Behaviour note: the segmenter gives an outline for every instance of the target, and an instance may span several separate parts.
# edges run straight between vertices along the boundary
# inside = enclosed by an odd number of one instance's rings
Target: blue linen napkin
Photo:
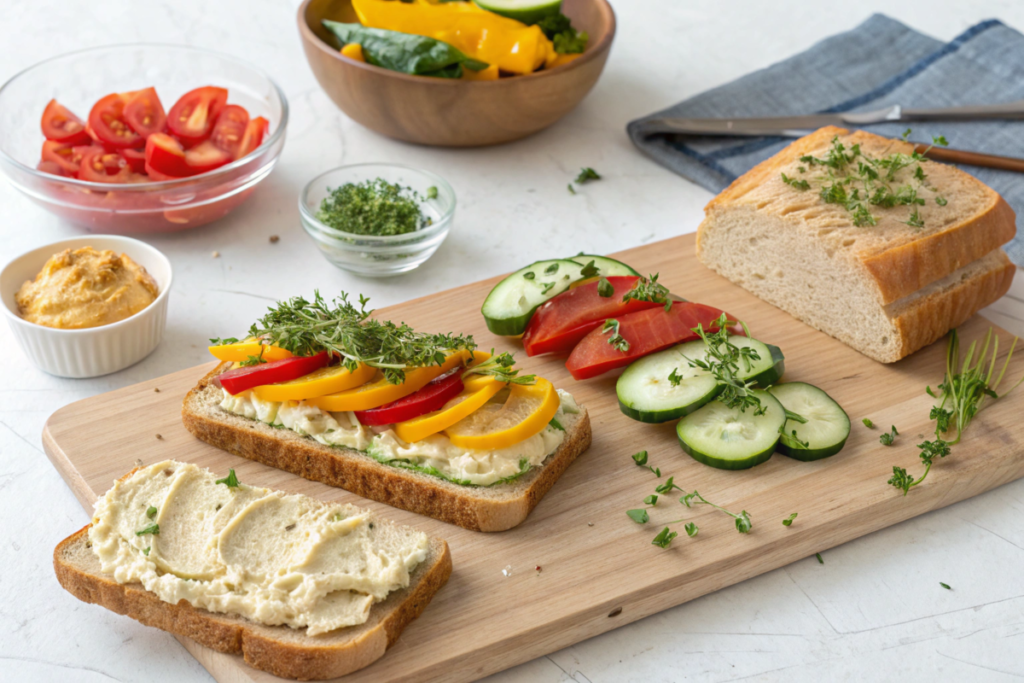
[[[770,116],[873,110],[896,104],[920,109],[1024,100],[1024,35],[994,19],[978,23],[947,44],[924,35],[884,15],[876,14],[851,31],[825,39],[798,55],[630,123],[626,128],[636,146],[656,161],[717,194],[740,175],[792,142],[782,137],[733,138],[669,135],[643,136],[638,126],[651,117],[672,116],[695,118]],[[1024,158],[1024,122],[997,121],[989,122],[933,122],[912,124],[911,141],[930,142],[933,136],[945,135],[951,148]],[[967,166],[961,168],[998,191],[1017,212],[1018,235],[1004,248],[1016,265],[1024,267],[1024,174]],[[882,136],[899,137],[907,129],[907,123],[867,125],[865,129]]]

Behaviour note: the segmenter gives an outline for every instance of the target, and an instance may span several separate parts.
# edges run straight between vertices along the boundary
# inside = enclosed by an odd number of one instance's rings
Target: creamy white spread
[[[476,450],[457,447],[443,434],[435,434],[415,443],[407,443],[389,429],[375,436],[367,428],[360,425],[353,413],[330,413],[302,402],[291,401],[282,403],[261,401],[248,391],[233,396],[223,389],[224,396],[220,406],[228,412],[290,429],[327,445],[344,446],[364,451],[379,461],[403,460],[419,466],[433,468],[449,479],[465,481],[475,485],[488,485],[521,472],[524,459],[529,467],[538,466],[561,445],[565,437],[564,431],[550,425],[539,433],[510,447],[493,450]],[[560,406],[554,419],[559,420],[567,414],[576,414],[580,410],[571,394],[559,388]]]
[[[305,627],[310,636],[366,622],[372,605],[393,591],[408,587],[412,570],[427,557],[428,539],[424,533],[389,528],[386,539],[368,511],[342,504],[328,504],[300,495],[291,495],[241,484],[236,487],[216,483],[217,476],[192,464],[166,461],[141,469],[113,486],[97,503],[88,538],[103,570],[120,583],[138,582],[172,605],[181,600],[208,611],[238,615],[263,624]]]

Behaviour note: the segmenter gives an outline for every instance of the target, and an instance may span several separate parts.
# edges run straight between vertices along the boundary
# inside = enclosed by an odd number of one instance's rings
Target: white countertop
[[[5,325],[0,328],[0,350],[5,361],[0,391],[0,678],[11,681],[143,681],[153,683],[212,680],[202,667],[169,635],[75,599],[58,587],[50,565],[54,544],[89,519],[42,452],[40,434],[47,416],[67,403],[206,361],[205,338],[243,330],[272,299],[314,290],[364,292],[380,307],[507,271],[529,260],[579,251],[606,253],[694,230],[711,195],[636,153],[623,131],[627,121],[796,53],[879,10],[945,41],[981,19],[995,17],[1024,28],[1024,4],[1013,0],[865,0],[845,4],[792,0],[616,0],[620,29],[606,72],[584,104],[560,123],[529,140],[491,149],[456,151],[407,146],[378,136],[349,121],[321,92],[305,62],[295,26],[296,0],[7,2],[0,28],[0,81],[45,58],[67,51],[115,42],[178,42],[218,49],[257,63],[282,85],[293,107],[287,142],[278,167],[247,204],[223,221],[199,230],[147,240],[170,256],[176,270],[167,332],[161,345],[148,359],[118,374],[91,380],[66,380],[45,375],[29,364]],[[810,558],[496,675],[493,683],[651,681],[955,679],[997,681],[1024,678],[1024,484],[1023,480],[825,552],[823,565]],[[339,163],[397,161],[435,171],[450,180],[459,198],[454,231],[437,255],[417,272],[392,280],[362,280],[333,268],[318,255],[298,224],[297,193],[308,178]],[[39,245],[79,234],[0,181],[0,262]],[[1018,277],[1014,295],[993,307],[991,319],[1024,333],[1024,282]],[[606,178],[571,196],[565,186],[582,165],[594,167]]]

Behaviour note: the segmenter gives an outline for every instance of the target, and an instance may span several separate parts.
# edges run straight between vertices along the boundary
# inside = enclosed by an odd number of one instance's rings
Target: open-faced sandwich
[[[392,505],[475,530],[500,531],[519,525],[574,459],[591,444],[589,417],[570,395],[541,377],[520,375],[510,354],[493,355],[476,350],[472,336],[418,333],[406,325],[370,318],[363,298],[356,307],[343,295],[330,304],[317,295],[312,303],[298,297],[279,304],[250,329],[248,338],[215,340],[210,352],[223,362],[199,382],[183,401],[183,423],[200,439],[235,454]]]
[[[333,678],[364,667],[381,657],[450,577],[452,564],[446,542],[377,518],[364,509],[241,484],[232,469],[224,479],[195,465],[168,460],[128,473],[97,501],[91,524],[61,542],[54,551],[54,567],[60,584],[81,600],[100,605],[149,625],[192,639],[219,652],[242,654],[249,665],[285,677],[307,680]]]

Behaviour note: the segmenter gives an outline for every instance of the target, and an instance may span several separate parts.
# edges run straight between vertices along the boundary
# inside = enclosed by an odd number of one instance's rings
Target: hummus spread
[[[111,324],[129,317],[149,306],[157,298],[158,290],[156,282],[147,271],[124,254],[118,255],[111,250],[98,251],[88,246],[74,250],[68,249],[51,257],[33,281],[26,281],[15,295],[20,315],[27,321],[44,326],[63,329],[82,329]]]
[[[306,627],[310,636],[366,622],[372,605],[410,584],[410,574],[428,555],[426,534],[374,522],[369,512],[349,505],[323,503],[311,498],[244,485],[229,486],[204,468],[169,460],[141,469],[115,484],[97,503],[88,536],[104,571],[120,583],[138,582],[172,605],[182,600],[207,611],[239,615],[261,624]]]

